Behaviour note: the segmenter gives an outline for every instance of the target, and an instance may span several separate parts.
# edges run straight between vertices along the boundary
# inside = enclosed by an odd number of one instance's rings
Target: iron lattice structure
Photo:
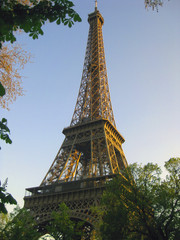
[[[97,10],[96,12],[89,15],[88,21],[90,25],[85,59],[82,77],[80,88],[75,109],[71,122],[71,126],[85,122],[89,122],[93,120],[104,119],[109,120],[115,127],[115,124],[111,102],[110,97],[107,74],[105,58],[103,39],[102,31],[102,27],[104,20],[101,15]]]
[[[48,172],[43,180],[42,185],[47,185],[59,181],[72,181],[87,178],[96,177],[119,173],[121,168],[125,167],[127,165],[125,157],[121,146],[124,141],[124,139],[117,130],[115,126],[115,122],[111,102],[107,74],[103,41],[102,28],[104,21],[99,11],[96,11],[89,15],[88,21],[90,25],[85,59],[82,77],[77,101],[71,123],[69,128],[62,130],[66,137],[55,159]]]
[[[71,217],[83,220],[91,225],[95,222],[96,217],[91,213],[90,206],[98,204],[106,181],[110,179],[128,165],[122,149],[122,144],[125,140],[117,130],[116,127],[111,103],[106,66],[102,31],[102,27],[104,20],[99,11],[95,7],[95,11],[89,15],[88,20],[90,25],[83,72],[78,97],[71,123],[69,127],[62,130],[65,137],[64,141],[54,161],[39,187],[26,189],[32,194],[25,197],[25,207],[30,209],[34,214],[39,222],[45,222],[49,221],[52,210],[57,210],[60,202],[65,202],[71,210]]]

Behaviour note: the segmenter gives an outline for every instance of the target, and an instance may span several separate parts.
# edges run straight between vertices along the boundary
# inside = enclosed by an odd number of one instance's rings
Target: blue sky
[[[180,26],[180,0],[166,1],[163,7],[158,12],[145,9],[143,0],[110,0],[98,0],[98,7],[105,20],[103,32],[106,61],[111,98],[117,129],[124,137],[126,141],[123,147],[128,163],[136,162],[145,164],[149,162],[157,163],[162,166],[170,157],[180,157]],[[22,72],[25,96],[19,98],[10,107],[10,111],[1,109],[1,116],[8,118],[8,125],[11,130],[12,145],[8,145],[1,142],[0,159],[0,178],[3,182],[8,176],[8,189],[22,207],[25,188],[38,186],[44,177],[56,155],[64,139],[62,132],[63,128],[69,126],[73,113],[80,84],[86,48],[89,26],[87,20],[88,14],[94,11],[94,1],[88,0],[75,0],[75,8],[82,18],[82,23],[77,23],[70,29],[60,25],[47,23],[43,29],[45,34],[37,40],[32,40],[25,34],[20,34],[17,41],[33,55],[32,62],[27,64]]]

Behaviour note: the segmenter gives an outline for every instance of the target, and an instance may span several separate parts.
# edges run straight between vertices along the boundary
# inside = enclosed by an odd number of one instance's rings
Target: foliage
[[[27,33],[34,39],[38,38],[38,35],[43,35],[42,27],[46,21],[52,22],[56,21],[58,25],[61,23],[70,27],[76,22],[80,22],[81,19],[77,12],[73,8],[74,4],[68,0],[29,0],[29,3],[24,2],[16,0],[1,0],[0,9],[0,42],[10,41],[12,43],[17,40],[13,32],[20,29]]]
[[[59,205],[59,211],[57,212],[53,212],[52,215],[52,219],[53,219],[47,228],[48,233],[52,236],[57,240],[71,240],[76,238],[76,237],[81,235],[80,230],[82,223],[77,224],[74,222],[70,220],[69,213],[70,211],[68,207],[63,203]]]
[[[80,231],[82,224],[77,224],[69,219],[69,210],[67,206],[63,202],[59,208],[59,212],[52,212],[52,220],[46,228],[48,234],[43,235],[37,230],[39,229],[30,211],[24,208],[20,209],[18,206],[8,218],[5,217],[8,215],[0,215],[0,240],[25,240],[29,239],[34,240],[40,239],[44,240],[50,238],[47,236],[51,236],[50,240],[51,239],[62,240],[71,240],[75,239],[81,235]]]
[[[23,208],[21,210],[18,206],[13,212],[14,213],[11,213],[8,221],[4,228],[0,231],[0,239],[3,240],[28,240],[26,239],[36,240],[40,237],[40,233],[38,233],[35,222],[29,211]]]
[[[11,144],[12,142],[12,141],[9,136],[8,134],[10,134],[10,130],[7,126],[7,119],[3,118],[2,119],[0,122],[0,139],[4,140],[5,142]]]
[[[10,193],[7,193],[7,189],[6,191],[8,179],[6,179],[6,180],[2,185],[1,187],[1,181],[0,184],[0,213],[2,213],[7,214],[7,210],[5,204],[17,204],[16,200],[14,199]]]
[[[26,51],[22,50],[20,46],[18,45],[11,46],[9,45],[5,45],[7,46],[3,46],[0,52],[0,78],[1,82],[0,87],[0,103],[1,107],[8,109],[9,104],[16,100],[17,95],[18,96],[22,96],[23,94],[23,90],[21,85],[22,83],[22,78],[19,72],[20,69],[23,69],[24,66],[30,58],[30,56]],[[10,130],[7,126],[7,121],[4,117],[0,122],[0,139],[4,140],[7,143],[11,144],[13,142],[12,141],[9,136],[10,132]]]
[[[25,64],[30,60],[30,54],[29,54],[20,47],[20,45],[15,44],[17,45],[3,45],[3,46],[0,52],[0,79],[2,84],[5,89],[6,93],[3,97],[0,97],[0,103],[1,107],[8,109],[9,104],[16,100],[17,95],[18,96],[22,96],[23,95],[22,82],[22,77],[19,72],[23,69]]]
[[[30,57],[19,45],[11,46],[2,46],[2,42],[10,41],[12,43],[17,40],[14,34],[15,30],[25,30],[23,31],[30,34],[28,35],[34,39],[38,38],[39,34],[43,35],[42,27],[48,19],[51,22],[57,21],[55,22],[58,24],[62,23],[71,27],[73,23],[79,21],[80,23],[81,19],[77,13],[73,9],[74,4],[68,0],[1,0],[0,5],[0,74],[0,105],[4,108],[8,109],[9,104],[16,100],[17,96],[23,96],[22,82],[22,78],[18,70],[23,69]],[[11,133],[7,125],[7,120],[3,118],[0,124],[0,138],[6,141],[7,144],[12,142],[7,133]]]
[[[2,213],[0,213],[0,233],[6,225],[8,221],[8,214]]]
[[[104,207],[102,221],[100,229],[103,240],[115,239],[134,240],[138,239],[151,240],[176,240],[180,239],[180,179],[180,158],[173,158],[164,164],[168,174],[164,180],[160,178],[161,170],[157,164],[148,163],[148,164],[142,167],[141,165],[133,164],[123,171],[121,175],[114,179],[108,184],[107,189],[104,193],[102,199],[102,206]]]
[[[163,6],[163,4],[165,0],[144,0],[145,6],[146,9],[151,8],[153,10],[157,10],[158,11],[159,6]]]
[[[152,10],[155,10],[155,8],[158,12],[158,7],[163,5],[164,0],[144,0],[145,4],[145,7],[148,8],[152,8]]]
[[[19,70],[23,69],[25,65],[30,58],[30,55],[25,51],[18,45],[4,45],[1,50],[0,53],[0,81],[1,79],[0,88],[0,103],[1,107],[8,109],[9,104],[16,100],[17,95],[18,96],[22,96],[23,94],[23,90],[21,85],[22,83],[22,78],[19,72]],[[7,126],[7,121],[4,117],[0,122],[0,139],[4,140],[7,143],[11,144],[13,142],[12,141],[9,136],[10,132],[10,130]]]
[[[73,23],[79,21],[80,23],[81,19],[77,13],[73,9],[74,4],[68,0],[1,0],[0,5],[0,74],[0,105],[4,108],[8,109],[9,104],[16,100],[17,96],[23,96],[22,82],[22,78],[18,70],[23,69],[30,57],[19,45],[11,46],[2,46],[2,42],[10,41],[12,43],[17,40],[14,34],[14,31],[19,30],[25,30],[23,31],[30,34],[28,35],[34,39],[38,38],[39,34],[43,35],[42,27],[48,19],[51,22],[57,21],[55,22],[58,24],[62,23],[71,27]],[[7,120],[3,118],[0,124],[0,138],[6,141],[6,143],[12,143],[12,142],[7,133],[11,133],[7,125]]]
[[[1,122],[0,120],[0,139],[7,141],[5,142],[11,144],[12,142],[12,141],[9,136],[8,133],[10,133],[10,130],[7,126],[7,120],[5,118],[2,118]],[[4,96],[5,94],[5,89],[1,83],[0,81],[0,97]],[[1,146],[0,148],[1,150]]]
[[[4,96],[5,94],[5,89],[1,83],[0,81],[0,97]]]

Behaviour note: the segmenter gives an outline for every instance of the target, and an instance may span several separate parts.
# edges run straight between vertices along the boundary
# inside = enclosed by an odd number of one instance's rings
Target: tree
[[[26,239],[37,240],[40,236],[40,234],[37,229],[36,224],[32,216],[28,210],[23,208],[21,210],[18,206],[10,215],[10,216],[7,222],[3,228],[1,229],[0,230],[0,239],[3,240],[28,240]]]
[[[7,214],[7,210],[5,204],[17,204],[16,200],[14,199],[10,193],[7,193],[7,189],[6,191],[8,179],[7,178],[3,185],[1,187],[1,181],[0,184],[0,213]]]
[[[173,158],[164,164],[168,174],[165,179],[160,178],[161,170],[157,164],[148,163],[148,164],[142,167],[141,165],[133,164],[127,168],[117,177],[107,184],[107,189],[102,196],[102,207],[104,207],[102,221],[100,229],[103,240],[116,239],[129,240],[133,239],[156,240],[176,240],[180,239],[180,179],[180,158]]]
[[[60,240],[73,240],[79,238],[81,235],[80,229],[81,229],[83,223],[77,224],[70,220],[69,213],[69,209],[64,203],[60,204],[58,212],[52,212],[52,221],[45,227],[43,224],[43,231],[47,230],[48,234],[42,235],[40,232],[41,226],[39,226],[33,217],[30,211],[24,208],[20,209],[19,207],[15,208],[13,212],[9,215],[1,214],[0,217],[0,239],[3,240],[28,240],[26,239],[37,240],[53,239]]]
[[[51,22],[57,21],[55,22],[59,25],[61,23],[70,27],[76,22],[80,22],[81,19],[77,12],[73,8],[74,4],[68,0],[29,0],[27,5],[27,1],[13,0],[1,0],[0,7],[0,49],[1,47],[1,42],[9,41],[12,43],[17,40],[13,32],[20,29],[27,33],[34,39],[38,38],[39,34],[43,35],[42,27],[48,19]]]
[[[0,230],[1,232],[3,228],[4,228],[8,221],[8,214],[2,213],[0,213]]]
[[[22,96],[23,94],[22,81],[22,77],[20,74],[20,70],[22,70],[23,69],[25,64],[30,60],[30,54],[23,50],[20,46],[20,45],[15,44],[17,45],[12,44],[14,45],[3,45],[3,46],[0,53],[0,77],[1,83],[5,89],[5,95],[2,97],[0,97],[0,104],[2,108],[10,109],[8,108],[9,104],[16,100],[17,95],[18,96]]]
[[[52,215],[52,220],[48,226],[47,225],[47,230],[49,234],[57,240],[71,240],[76,239],[76,237],[81,235],[80,228],[81,228],[83,223],[82,222],[76,223],[70,220],[69,214],[70,212],[69,208],[64,204],[66,203],[63,203],[59,205],[59,211],[57,212],[53,212]]]

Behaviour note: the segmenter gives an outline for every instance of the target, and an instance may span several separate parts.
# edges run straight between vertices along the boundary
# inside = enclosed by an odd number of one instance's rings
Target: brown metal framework
[[[41,185],[48,185],[59,181],[63,182],[67,182],[85,179],[94,177],[105,176],[119,173],[121,169],[127,166],[127,163],[121,146],[124,141],[123,137],[119,133],[116,129],[109,121],[104,119],[96,120],[87,123],[83,123],[64,129],[63,132],[66,136],[64,141],[55,159],[48,172],[43,180]]]
[[[88,21],[90,25],[84,65],[81,83],[77,101],[71,123],[71,126],[85,122],[88,122],[93,120],[102,119],[108,119],[115,127],[115,124],[111,102],[110,97],[107,74],[105,58],[103,39],[102,31],[102,27],[104,20],[99,11],[95,11],[95,12],[89,15]]]
[[[52,210],[57,210],[59,203],[64,202],[71,208],[71,217],[83,220],[93,226],[96,218],[91,212],[90,207],[98,204],[106,181],[109,180],[127,166],[127,162],[122,149],[122,144],[125,140],[117,130],[114,119],[110,97],[105,59],[102,31],[102,27],[104,20],[96,7],[95,11],[89,15],[88,21],[90,25],[84,65],[82,77],[77,101],[71,123],[69,127],[62,130],[65,137],[64,141],[51,166],[44,178],[40,186],[36,188],[27,189],[31,194],[25,197],[25,207],[30,209],[34,214],[38,222],[49,221]]]
[[[62,130],[66,137],[54,161],[42,182],[42,185],[47,185],[59,181],[73,181],[81,179],[102,176],[112,174],[119,173],[120,169],[127,166],[127,163],[121,146],[124,141],[124,139],[116,129],[110,97],[105,59],[102,31],[102,26],[104,22],[103,18],[97,9],[95,12],[89,15],[88,21],[90,25],[85,59],[82,77],[77,101],[71,123],[69,128]]]

